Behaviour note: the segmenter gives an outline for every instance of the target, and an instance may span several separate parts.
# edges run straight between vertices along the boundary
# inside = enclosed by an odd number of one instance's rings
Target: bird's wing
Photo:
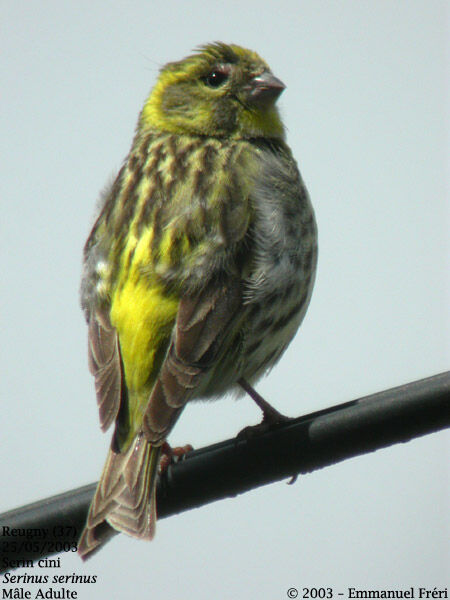
[[[157,379],[153,387],[144,416],[143,425],[144,432],[148,440],[157,443],[165,439],[187,401],[202,388],[203,383],[210,373],[211,368],[220,357],[220,353],[226,343],[226,338],[235,330],[241,301],[241,282],[237,276],[228,278],[223,282],[212,281],[197,295],[183,297],[180,302],[171,342]]]
[[[124,384],[119,342],[117,333],[111,323],[107,313],[98,309],[91,312],[89,318],[88,341],[88,355],[90,372],[94,375],[101,430],[106,431],[115,420],[118,414]]]
[[[142,429],[126,451],[117,451],[113,444],[109,452],[103,473],[90,508],[87,523],[80,540],[78,551],[83,558],[89,556],[113,535],[114,530],[122,531],[134,536],[149,539],[153,538],[156,518],[155,505],[155,479],[161,450],[159,446],[166,437],[185,404],[202,384],[220,355],[228,335],[235,330],[241,299],[240,281],[238,277],[232,277],[220,284],[211,282],[198,294],[184,297],[180,302],[173,334],[167,353],[151,393],[144,417]],[[116,331],[101,313],[92,316],[89,322],[89,353],[91,369],[94,373],[102,427],[106,428],[116,417],[120,406],[123,382],[119,344]]]

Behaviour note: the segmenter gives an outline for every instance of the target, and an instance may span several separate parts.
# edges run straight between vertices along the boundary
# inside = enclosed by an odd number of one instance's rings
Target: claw
[[[159,466],[159,472],[160,474],[164,473],[172,462],[176,462],[181,459],[184,455],[193,450],[193,446],[189,444],[183,446],[175,447],[171,447],[167,441],[162,444],[162,452],[160,461]]]

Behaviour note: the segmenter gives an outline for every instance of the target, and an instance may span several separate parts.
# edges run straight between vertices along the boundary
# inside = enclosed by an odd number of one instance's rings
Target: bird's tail
[[[155,487],[161,450],[160,446],[151,446],[142,433],[137,435],[127,451],[120,453],[111,448],[108,454],[105,466],[90,507],[87,522],[78,543],[78,553],[85,560],[117,532],[122,532],[135,537],[149,540],[153,538],[155,531],[156,515]]]

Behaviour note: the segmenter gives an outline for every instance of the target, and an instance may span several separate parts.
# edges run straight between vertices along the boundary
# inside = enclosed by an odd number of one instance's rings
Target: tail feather
[[[88,557],[117,532],[123,532],[135,537],[149,540],[153,538],[155,532],[156,516],[155,487],[161,448],[153,446],[144,438],[143,434],[139,434],[125,453],[118,453],[110,449],[100,481],[91,504],[85,528],[81,536],[78,546],[78,552],[83,559]]]

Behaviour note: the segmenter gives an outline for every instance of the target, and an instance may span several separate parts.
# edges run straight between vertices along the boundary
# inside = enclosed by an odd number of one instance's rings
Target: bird
[[[317,260],[317,227],[311,201],[289,146],[276,100],[286,87],[257,53],[232,43],[214,42],[196,48],[189,57],[163,66],[138,118],[131,149],[114,180],[101,193],[97,217],[84,248],[81,303],[87,322],[89,369],[94,376],[101,430],[114,426],[110,448],[77,549],[83,560],[93,554],[117,531],[148,541],[154,537],[156,518],[155,488],[162,456],[170,455],[166,439],[186,405],[193,400],[218,398],[226,393],[249,394],[262,409],[265,423],[275,423],[283,417],[252,386],[276,364],[294,336],[305,315],[313,289]]]

